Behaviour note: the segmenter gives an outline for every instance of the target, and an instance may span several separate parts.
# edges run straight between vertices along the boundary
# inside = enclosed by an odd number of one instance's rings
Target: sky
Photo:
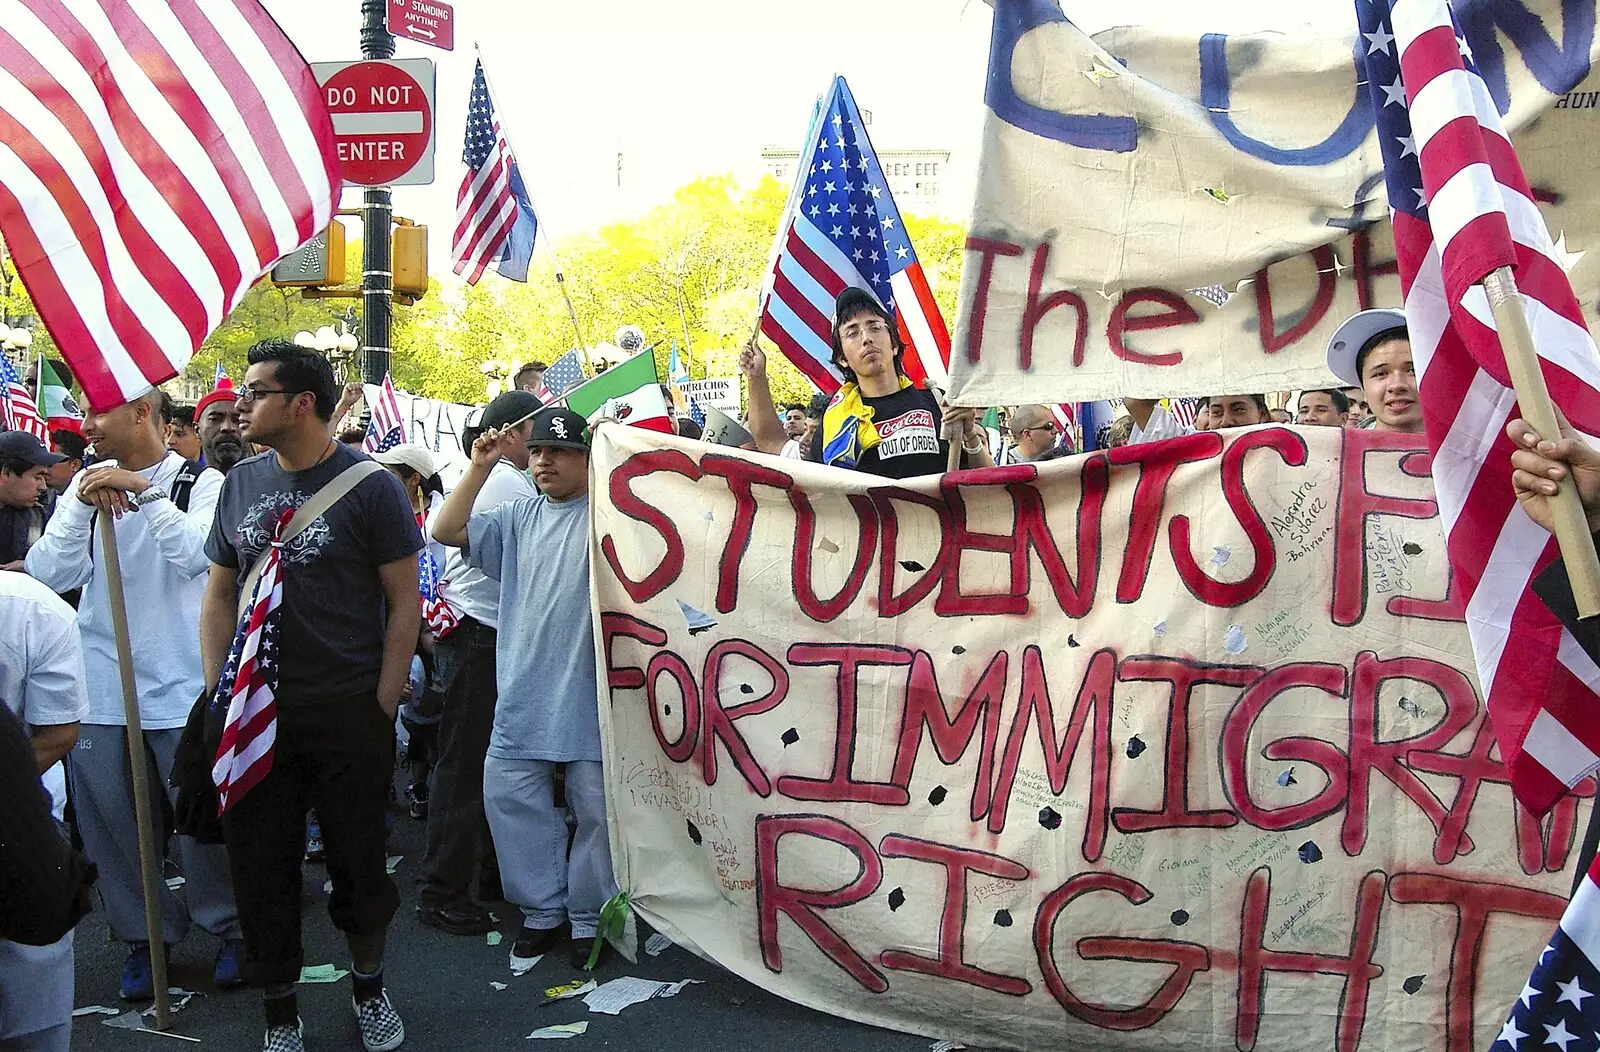
[[[983,0],[614,0],[571,4],[552,0],[457,0],[455,51],[448,52],[401,40],[396,55],[436,60],[436,180],[431,186],[396,188],[396,213],[430,226],[430,269],[446,271],[467,96],[479,45],[493,95],[544,229],[558,239],[648,211],[695,177],[730,173],[753,184],[764,171],[759,151],[768,145],[799,149],[813,101],[837,72],[846,76],[861,108],[873,111],[872,138],[877,149],[926,148],[951,151],[947,198],[966,200],[975,182],[991,11]],[[1230,0],[1226,5],[1199,5],[1183,0],[1063,0],[1068,15],[1090,33],[1121,23],[1156,24],[1225,31],[1350,20],[1349,0]],[[359,59],[359,0],[263,0],[309,62]],[[345,190],[345,206],[356,204],[360,191]]]

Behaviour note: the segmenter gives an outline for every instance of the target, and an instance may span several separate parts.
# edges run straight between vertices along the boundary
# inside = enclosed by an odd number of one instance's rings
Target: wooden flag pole
[[[155,1002],[154,1030],[164,1031],[172,1027],[165,946],[163,939],[160,866],[152,818],[150,783],[135,679],[126,605],[113,515],[102,511],[98,516],[108,591],[119,664],[126,725],[126,737],[134,801],[148,942],[153,975]]]
[[[1544,380],[1522,300],[1510,267],[1500,267],[1485,277],[1482,283],[1492,310],[1505,358],[1522,415],[1544,439],[1553,440],[1562,435],[1555,408]],[[1600,558],[1587,525],[1587,518],[1569,472],[1550,503],[1554,520],[1553,532],[1558,542],[1580,618],[1588,619],[1600,615]]]

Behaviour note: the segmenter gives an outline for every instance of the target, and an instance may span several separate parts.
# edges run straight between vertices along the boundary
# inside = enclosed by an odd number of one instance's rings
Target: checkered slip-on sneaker
[[[306,1052],[303,1040],[303,1024],[298,1021],[294,1027],[283,1025],[272,1027],[267,1030],[262,1048],[263,1052]]]
[[[376,997],[362,1002],[352,1002],[365,1049],[369,1052],[388,1052],[399,1047],[405,1040],[404,1025],[385,992]]]

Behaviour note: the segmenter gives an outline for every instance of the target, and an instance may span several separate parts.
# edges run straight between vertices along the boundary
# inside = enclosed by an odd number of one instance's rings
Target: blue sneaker
[[[246,982],[244,974],[245,945],[242,939],[229,939],[224,941],[216,956],[213,977],[214,986],[219,989],[226,989],[241,986]]]
[[[120,981],[120,996],[123,1000],[132,1001],[152,1000],[154,996],[154,979],[149,944],[134,944],[125,962]]]

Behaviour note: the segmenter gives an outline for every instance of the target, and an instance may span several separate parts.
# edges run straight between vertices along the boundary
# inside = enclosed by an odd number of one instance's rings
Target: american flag
[[[548,367],[544,375],[542,392],[535,392],[541,400],[547,403],[557,400],[585,381],[581,352],[577,350],[572,350],[563,355]]]
[[[0,354],[0,422],[6,430],[26,431],[44,442],[48,439],[45,421],[41,417],[36,403],[10,361]]]
[[[688,416],[694,423],[703,429],[707,419],[707,415],[704,408],[700,403],[698,399],[690,399],[688,409]]]
[[[445,597],[445,586],[447,582],[441,579],[439,566],[431,552],[424,548],[419,557],[419,593],[423,618],[436,639],[443,639],[458,626],[459,620],[458,614]]]
[[[1600,866],[1593,866],[1585,876],[1567,906],[1554,933],[1491,1047],[1489,1052],[1532,1052],[1552,1047],[1567,1051],[1574,1040],[1584,1041],[1569,1052],[1586,1052],[1592,1043],[1590,1036],[1600,1032],[1600,907]]]
[[[331,221],[341,181],[331,122],[318,84],[296,49],[257,0],[187,0],[183,3],[130,4],[116,0],[7,0],[0,26],[0,231],[40,315],[85,391],[89,404],[104,412],[177,375],[203,341],[273,262],[311,239]]]
[[[270,543],[258,557],[265,561],[246,610],[238,624],[212,704],[227,703],[227,713],[212,776],[219,793],[220,811],[224,812],[271,770],[276,732],[275,693],[278,685],[277,638],[280,628],[282,592],[280,548]],[[278,518],[274,536],[281,534],[294,514],[287,508]]]
[[[1557,544],[1518,507],[1509,481],[1511,444],[1504,427],[1518,413],[1487,297],[1477,282],[1498,266],[1514,265],[1551,396],[1579,432],[1600,435],[1600,358],[1486,85],[1445,0],[1358,0],[1356,5],[1385,170],[1405,307],[1420,390],[1441,520],[1494,730],[1518,800],[1541,815],[1573,784],[1600,766],[1600,719],[1595,716],[1600,671],[1531,588],[1535,577],[1558,557]]]
[[[1198,408],[1200,400],[1196,398],[1173,398],[1168,400],[1168,411],[1178,423],[1187,428],[1193,429],[1196,423]]]
[[[950,339],[854,100],[844,79],[838,76],[813,119],[813,128],[799,162],[798,179],[778,234],[761,298],[761,330],[811,382],[828,394],[837,390],[842,379],[832,364],[831,329],[835,300],[844,287],[855,286],[870,290],[893,315],[905,346],[904,373],[914,382],[946,386]]]
[[[452,237],[452,256],[455,274],[466,276],[467,283],[474,285],[491,266],[504,277],[525,282],[537,230],[537,219],[510,147],[494,110],[481,60],[476,64],[467,113],[463,159],[466,170],[458,192],[455,230]]]
[[[373,406],[362,448],[368,453],[385,452],[406,441],[405,426],[390,376],[386,373],[377,402]]]

